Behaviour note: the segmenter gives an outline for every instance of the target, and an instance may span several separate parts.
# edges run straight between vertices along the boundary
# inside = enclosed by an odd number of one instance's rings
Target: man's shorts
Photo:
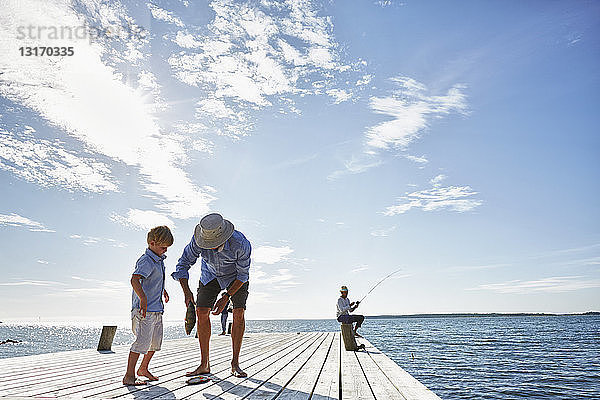
[[[159,351],[161,348],[163,336],[163,331],[162,312],[147,312],[145,318],[142,317],[139,309],[134,309],[131,314],[132,318],[132,330],[136,339],[129,351],[136,353],[145,354],[149,351]]]
[[[204,307],[213,308],[219,294],[222,290],[217,280],[214,279],[204,286],[200,280],[197,293],[196,304],[197,307]],[[233,305],[233,309],[239,308],[246,309],[246,303],[248,296],[249,283],[247,280],[231,298],[231,301]],[[226,288],[229,289],[233,283],[233,282]]]

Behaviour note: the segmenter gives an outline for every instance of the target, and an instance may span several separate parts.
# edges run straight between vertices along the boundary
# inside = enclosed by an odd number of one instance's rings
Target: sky
[[[128,320],[132,293],[129,280],[137,258],[145,251],[147,230],[166,223],[176,237],[165,261],[167,273],[171,273],[202,215],[218,211],[252,242],[248,319],[333,318],[340,285],[348,285],[351,300],[361,299],[383,276],[400,269],[368,295],[357,311],[367,315],[472,312],[600,312],[600,112],[600,3],[592,1],[274,1],[180,0],[143,2],[78,0],[7,0],[0,4],[0,244],[0,321],[49,320],[119,322]],[[166,320],[184,319],[183,294],[177,281],[167,278],[166,287],[172,297],[165,309]],[[27,48],[62,47],[73,55],[25,55]],[[191,269],[190,283],[194,291],[199,277],[199,263]]]

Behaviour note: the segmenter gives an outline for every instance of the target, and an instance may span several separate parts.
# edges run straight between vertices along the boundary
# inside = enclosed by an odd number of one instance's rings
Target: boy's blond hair
[[[153,228],[148,232],[147,239],[148,244],[153,241],[158,245],[171,246],[174,240],[173,236],[170,230],[167,226],[158,226]]]

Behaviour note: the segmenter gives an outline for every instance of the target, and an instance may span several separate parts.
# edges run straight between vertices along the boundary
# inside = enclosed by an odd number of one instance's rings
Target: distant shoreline
[[[537,316],[541,317],[552,316],[600,316],[600,312],[590,311],[591,312],[579,313],[459,313],[437,314],[419,314],[397,315],[384,315],[364,316],[369,319],[391,319],[414,318],[450,318],[473,317],[526,317]]]

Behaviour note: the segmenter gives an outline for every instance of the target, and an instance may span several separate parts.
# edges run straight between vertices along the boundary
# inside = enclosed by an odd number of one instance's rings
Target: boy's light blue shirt
[[[142,256],[137,260],[135,269],[133,274],[141,275],[144,278],[141,280],[142,288],[147,298],[147,312],[164,312],[164,307],[162,297],[165,285],[165,271],[164,260],[167,255],[159,256],[148,248]],[[135,291],[132,291],[132,310],[140,308],[140,300]]]
[[[251,248],[250,242],[246,238],[241,232],[234,230],[233,235],[225,243],[221,252],[210,249],[203,249],[199,247],[193,237],[190,242],[184,249],[183,253],[177,264],[176,271],[170,275],[176,280],[183,278],[189,279],[189,269],[197,260],[200,255],[202,259],[201,266],[201,275],[200,280],[204,286],[214,279],[217,279],[221,289],[225,289],[236,279],[245,282],[249,280],[249,275]]]

